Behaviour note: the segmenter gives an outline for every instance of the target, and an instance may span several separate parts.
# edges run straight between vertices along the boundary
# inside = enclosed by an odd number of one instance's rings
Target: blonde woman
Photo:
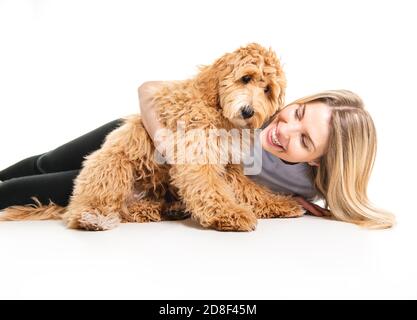
[[[275,192],[292,194],[308,212],[317,216],[327,216],[335,219],[373,228],[390,228],[394,223],[393,215],[372,206],[368,199],[366,192],[376,153],[376,134],[374,125],[360,98],[350,91],[341,90],[324,92],[299,99],[283,108],[262,128],[261,138],[262,146],[262,173],[250,177],[256,182],[266,186]],[[79,172],[85,156],[100,148],[107,134],[123,123],[118,119],[102,126],[49,152],[27,158],[1,171],[0,178],[0,210],[13,205],[35,204],[31,197],[35,196],[44,204],[50,200],[61,206],[67,206],[72,191],[73,183]],[[162,128],[153,107],[150,87],[158,86],[162,82],[146,82],[139,89],[140,108],[144,125],[157,146],[161,141],[155,141],[156,132]],[[312,202],[319,199],[324,200],[325,209]]]

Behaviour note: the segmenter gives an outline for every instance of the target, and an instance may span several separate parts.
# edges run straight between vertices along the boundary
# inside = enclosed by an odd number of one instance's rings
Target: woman
[[[349,222],[368,227],[381,228],[391,227],[395,222],[392,214],[374,208],[368,201],[366,191],[376,152],[376,134],[372,120],[364,108],[361,99],[350,91],[329,91],[297,100],[283,108],[262,128],[261,139],[263,149],[262,160],[262,172],[258,175],[249,177],[277,192],[293,194],[301,205],[312,214],[320,216],[330,216],[338,220]],[[99,148],[104,140],[105,136],[121,124],[121,120],[115,120],[52,151],[25,159],[0,172],[0,198],[0,210],[13,205],[21,205],[33,203],[32,196],[36,196],[43,204],[50,200],[62,206],[67,205],[73,186],[73,181],[78,174],[85,156]],[[148,88],[156,86],[161,82],[148,82],[139,87],[139,98],[142,117],[145,128],[153,139],[160,127]],[[321,198],[330,211],[310,202]],[[162,141],[153,140],[157,147]]]

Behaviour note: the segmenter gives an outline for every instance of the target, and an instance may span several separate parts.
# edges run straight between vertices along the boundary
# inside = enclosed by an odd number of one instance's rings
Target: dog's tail
[[[51,201],[48,205],[44,205],[35,197],[31,197],[36,204],[30,204],[22,206],[12,206],[5,209],[0,214],[0,221],[8,221],[31,220],[57,220],[62,219],[63,214],[65,211],[65,207],[60,206],[56,204]]]

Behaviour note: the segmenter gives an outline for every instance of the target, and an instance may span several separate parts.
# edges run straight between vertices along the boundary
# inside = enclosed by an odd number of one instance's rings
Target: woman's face
[[[294,104],[286,107],[278,113],[273,121],[261,133],[262,147],[267,151],[285,161],[290,162],[306,162],[312,165],[318,165],[318,160],[325,152],[327,146],[329,131],[329,123],[331,114],[331,110],[329,106],[321,102],[312,102],[305,104]]]

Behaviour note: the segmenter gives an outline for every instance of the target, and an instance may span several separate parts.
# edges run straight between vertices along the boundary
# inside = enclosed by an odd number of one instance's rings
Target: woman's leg
[[[65,171],[82,169],[80,168],[85,156],[100,148],[106,136],[112,131],[118,127],[124,122],[121,118],[110,122],[49,152],[27,158],[1,171],[0,172],[0,180],[5,181],[13,178]],[[3,199],[3,195],[0,192],[0,195]]]
[[[37,167],[37,159],[42,155],[40,154],[41,155],[32,156],[23,160],[22,160],[11,166],[1,171],[0,172],[0,181],[5,181],[14,178],[25,176],[29,176],[34,175],[41,174],[41,172]]]
[[[14,178],[0,183],[0,211],[10,206],[18,205],[35,204],[31,197],[36,196],[42,204],[48,204],[50,200],[59,205],[63,206],[67,205],[73,189],[73,183],[79,172],[79,170],[73,170],[71,171],[67,171]]]

